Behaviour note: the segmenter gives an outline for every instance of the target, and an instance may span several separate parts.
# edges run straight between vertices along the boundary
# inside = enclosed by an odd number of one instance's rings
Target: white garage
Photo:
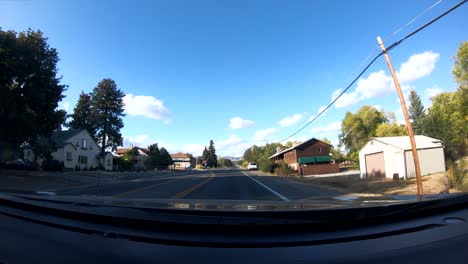
[[[415,178],[415,170],[410,141],[408,136],[402,136],[400,137],[379,137],[373,138],[363,147],[359,153],[360,173],[360,178],[373,177],[385,177],[391,180],[395,175],[399,178],[406,179]],[[444,148],[440,140],[424,136],[418,135],[415,138],[420,163],[421,175],[426,175],[445,171]]]

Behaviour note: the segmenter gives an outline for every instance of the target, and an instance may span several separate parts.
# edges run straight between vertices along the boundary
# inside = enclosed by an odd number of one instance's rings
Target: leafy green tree
[[[456,81],[462,89],[467,89],[468,87],[468,41],[460,44],[457,54],[454,58],[455,62],[453,72]]]
[[[464,97],[466,98],[468,91],[459,87],[457,91],[453,92],[447,92],[439,94],[432,99],[432,106],[428,109],[428,113],[424,121],[423,127],[426,135],[442,140],[445,148],[446,157],[451,160],[455,160],[466,155],[467,150],[468,132],[468,116],[466,113],[466,105],[464,105]]]
[[[406,126],[398,124],[399,123],[393,122],[395,123],[383,123],[379,124],[376,130],[375,135],[375,136],[380,137],[404,136],[408,135]]]
[[[340,149],[331,144],[331,142],[328,138],[324,137],[325,138],[319,139],[319,140],[326,143],[331,145],[330,152],[332,155],[332,159],[336,162],[342,162],[345,160],[345,156],[342,154]]]
[[[210,141],[208,149],[207,164],[208,167],[217,167],[217,158],[216,151],[215,149],[213,140],[210,140]]]
[[[425,114],[424,107],[418,94],[413,90],[411,90],[410,93],[409,97],[410,105],[408,109],[410,118],[412,121],[412,127],[415,135],[419,135],[423,134],[423,124],[425,116]]]
[[[161,155],[160,150],[157,143],[148,146],[148,155],[149,157],[145,160],[144,164],[146,169],[150,169],[151,170],[157,168],[161,166]]]
[[[302,143],[301,141],[287,141],[284,145],[285,148],[290,148],[294,145],[296,145]]]
[[[218,161],[218,167],[230,167],[234,166],[234,164],[230,159],[224,158],[219,158]]]
[[[160,166],[165,167],[169,166],[169,165],[173,164],[173,162],[172,158],[167,150],[163,147],[161,147],[160,150]]]
[[[93,90],[91,94],[93,110],[93,115],[96,119],[97,137],[101,146],[101,151],[104,152],[106,148],[111,147],[115,150],[117,146],[122,146],[123,140],[120,130],[124,126],[122,118],[124,115],[124,105],[123,101],[124,93],[120,90],[112,79],[102,79]]]
[[[341,133],[339,136],[340,141],[340,145],[344,145],[346,149],[351,152],[355,152],[359,151],[362,146],[372,137],[376,136],[376,130],[379,125],[388,122],[387,115],[384,111],[380,111],[374,107],[366,105],[362,107],[355,113],[347,112],[344,119],[342,120]]]
[[[87,94],[82,91],[80,95],[77,103],[74,109],[72,114],[69,116],[73,119],[68,123],[68,127],[74,129],[85,129],[89,132],[92,137],[96,138],[96,129],[97,131],[95,116],[94,118],[94,113],[92,107],[92,99],[90,94]]]
[[[54,130],[59,128],[64,123],[66,112],[57,108],[58,104],[64,97],[63,93],[66,89],[66,85],[60,83],[61,77],[57,76],[57,65],[59,58],[56,49],[50,47],[41,31],[34,31],[30,29],[24,32],[18,33],[14,31],[5,31],[0,28],[0,123],[4,126],[0,131],[0,160],[12,158],[11,153],[15,153],[23,143],[30,143],[34,148],[39,137],[49,137]]]

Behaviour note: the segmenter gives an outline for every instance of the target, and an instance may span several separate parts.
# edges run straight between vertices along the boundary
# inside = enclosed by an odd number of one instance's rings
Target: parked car
[[[248,170],[256,170],[257,168],[257,164],[254,162],[250,162],[247,167]]]
[[[39,168],[39,166],[35,163],[28,160],[17,159],[17,160],[1,163],[0,164],[0,168],[4,169],[21,170],[38,170]]]

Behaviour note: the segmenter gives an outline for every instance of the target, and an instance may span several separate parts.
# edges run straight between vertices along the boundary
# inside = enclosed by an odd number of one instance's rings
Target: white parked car
[[[247,167],[248,170],[256,170],[257,168],[257,164],[253,162],[250,162]]]

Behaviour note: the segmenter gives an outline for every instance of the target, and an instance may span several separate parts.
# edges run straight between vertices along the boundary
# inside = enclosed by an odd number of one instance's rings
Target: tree
[[[379,124],[376,130],[375,135],[375,136],[380,137],[404,136],[408,135],[406,126],[394,122],[392,123],[383,123]]]
[[[217,167],[217,158],[216,151],[215,149],[213,140],[210,140],[208,149],[208,153],[206,161],[208,167]]]
[[[202,156],[201,158],[203,162],[206,162],[208,159],[209,153],[207,147],[206,149],[206,145],[203,151]]]
[[[123,140],[120,130],[124,126],[122,118],[124,115],[124,106],[123,101],[124,93],[120,90],[112,79],[102,79],[93,90],[91,94],[92,99],[93,113],[96,120],[97,137],[101,146],[101,151],[104,153],[107,147],[111,147],[114,149],[118,146],[122,146]]]
[[[415,135],[419,135],[423,134],[423,132],[422,128],[425,116],[424,107],[418,94],[413,90],[411,90],[410,93],[409,97],[410,105],[408,110],[409,112],[410,119],[412,120],[412,124],[413,130]]]
[[[144,163],[145,167],[146,168],[151,170],[157,168],[161,166],[161,155],[160,150],[158,146],[158,143],[156,143],[149,146],[148,147],[148,156],[149,156],[145,161]]]
[[[458,84],[458,89],[454,92],[448,92],[442,93],[432,98],[432,105],[429,109],[423,124],[424,132],[429,136],[442,140],[445,147],[446,158],[450,160],[455,160],[466,155],[468,147],[468,68],[468,42],[464,42],[460,44],[457,54],[454,59],[455,60],[453,72],[455,79]]]
[[[330,152],[332,155],[332,159],[336,162],[343,162],[345,159],[344,155],[342,154],[340,149],[334,146],[328,138],[325,137],[319,140],[321,141],[331,145]]]
[[[57,64],[59,60],[57,51],[49,46],[46,39],[41,31],[34,31],[30,29],[24,32],[4,31],[0,28],[0,123],[4,126],[0,131],[0,160],[11,158],[11,153],[15,153],[23,143],[30,143],[34,148],[39,137],[49,137],[54,130],[59,128],[65,120],[66,111],[56,109],[59,102],[65,97],[63,93],[66,89],[66,85],[60,83],[62,77],[57,77]]]
[[[341,134],[339,135],[340,145],[344,145],[350,152],[356,152],[372,137],[376,136],[376,130],[379,125],[388,121],[387,115],[384,111],[380,111],[375,108],[371,106],[365,106],[361,107],[356,113],[347,112],[342,122]]]
[[[220,158],[218,161],[218,167],[230,167],[234,166],[234,164],[230,159],[224,158]]]
[[[428,109],[428,113],[424,121],[423,126],[426,135],[442,140],[445,148],[446,157],[451,160],[455,160],[465,155],[467,151],[468,133],[468,127],[467,122],[468,116],[466,112],[467,107],[464,103],[464,98],[466,98],[468,91],[459,87],[457,91],[453,92],[447,92],[439,94],[432,99],[432,106]]]
[[[173,162],[172,158],[167,150],[163,147],[161,147],[160,152],[160,162],[159,162],[161,167],[166,167],[172,164],[173,164]]]
[[[96,138],[96,132],[97,128],[92,106],[92,99],[90,94],[87,94],[82,91],[80,95],[77,103],[71,115],[72,120],[68,123],[68,127],[74,129],[85,129],[89,132],[92,137]]]

